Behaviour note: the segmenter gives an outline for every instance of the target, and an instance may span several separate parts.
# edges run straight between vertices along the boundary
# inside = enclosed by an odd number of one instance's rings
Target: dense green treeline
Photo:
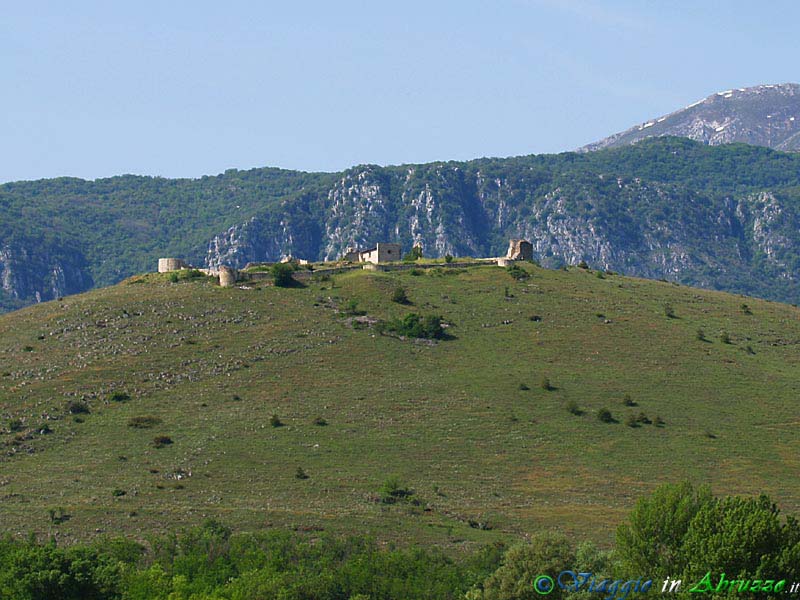
[[[458,598],[473,585],[479,583],[500,563],[501,547],[490,547],[461,560],[454,560],[437,551],[419,548],[384,550],[374,542],[357,539],[339,539],[323,535],[314,539],[288,532],[276,532],[231,535],[229,530],[214,521],[176,536],[153,540],[148,552],[133,542],[115,541],[63,548],[50,544],[5,541],[0,546],[0,597],[7,599],[35,599],[54,598],[90,600],[117,598],[144,600],[212,599],[305,598],[416,598],[437,599]]]
[[[434,548],[384,548],[373,541],[275,531],[237,535],[215,521],[179,534],[153,539],[145,547],[131,541],[111,540],[62,548],[53,543],[7,540],[0,542],[0,597],[11,600],[70,599],[189,600],[248,600],[269,599],[300,600],[400,600],[464,598],[468,600],[524,600],[539,597],[532,584],[539,574],[555,578],[564,570],[593,573],[600,592],[577,589],[583,597],[622,599],[636,593],[627,581],[652,579],[655,592],[666,578],[683,580],[682,593],[697,585],[713,598],[720,578],[762,586],[785,580],[787,585],[800,579],[800,525],[794,517],[783,518],[768,498],[713,497],[707,489],[683,484],[661,486],[650,497],[641,499],[625,523],[619,527],[614,548],[608,551],[560,534],[540,532],[527,541],[507,547],[497,544],[453,558]],[[577,591],[555,587],[549,597],[560,598]]]

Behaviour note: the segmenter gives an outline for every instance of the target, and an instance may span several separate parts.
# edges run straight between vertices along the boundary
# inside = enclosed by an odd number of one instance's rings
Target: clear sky
[[[306,170],[338,170],[360,163],[390,164],[566,151],[683,106],[719,90],[758,84],[800,81],[797,29],[800,7],[797,1],[567,0],[347,1],[304,2],[169,0],[43,2],[3,2],[0,22],[1,126],[0,181],[71,175],[90,179],[124,173],[193,177],[234,168],[273,166]]]

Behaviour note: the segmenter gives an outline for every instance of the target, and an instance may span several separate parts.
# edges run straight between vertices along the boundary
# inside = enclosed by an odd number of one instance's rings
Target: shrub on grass
[[[648,418],[646,414],[642,412],[640,412],[637,418],[637,421],[642,424],[646,424],[647,425],[652,424],[652,421]]]
[[[157,417],[149,415],[144,416],[138,416],[130,418],[127,425],[130,427],[141,429],[148,429],[162,423],[161,419]]]
[[[751,315],[753,314],[751,309],[750,308],[747,304],[741,304],[740,308],[741,308],[742,313],[747,315]]]
[[[551,382],[549,378],[545,376],[543,376],[540,381],[540,388],[546,391],[551,391],[555,389]]]
[[[659,416],[656,416],[654,421],[654,425],[657,427],[662,427],[666,424],[664,420]]]
[[[309,476],[304,470],[302,467],[297,467],[295,474],[295,478],[301,480],[305,480],[309,478]]]
[[[10,432],[14,433],[22,431],[23,427],[23,423],[21,419],[11,419],[8,423],[8,428]]]
[[[67,408],[68,412],[73,415],[84,414],[89,414],[90,410],[87,404],[81,401],[72,400],[68,403]]]
[[[413,495],[415,492],[402,482],[398,476],[392,475],[384,482],[380,490],[381,502],[385,504],[392,504],[407,499]]]
[[[452,255],[448,254],[446,254],[444,258],[445,258],[445,262],[449,264],[450,263],[452,263],[454,258]]]
[[[518,387],[519,390],[522,391],[526,391],[530,390],[530,387],[524,383],[520,383]]]
[[[589,268],[589,266],[585,260],[581,260],[578,264],[578,268],[586,270],[590,269]]]
[[[610,423],[615,422],[611,411],[606,408],[603,408],[598,411],[597,416],[599,421],[606,423]]]
[[[702,328],[698,328],[696,334],[696,339],[699,341],[707,341],[705,332]]]
[[[720,336],[720,341],[725,344],[731,344],[731,339],[728,333],[726,332],[722,332]]]
[[[153,444],[155,448],[162,448],[167,446],[173,444],[173,440],[168,436],[162,436],[156,436],[153,440]]]
[[[275,428],[280,427],[284,425],[283,423],[277,415],[278,414],[273,414],[270,418],[269,422],[271,426]]]
[[[109,398],[110,401],[119,402],[126,402],[130,400],[131,396],[124,392],[113,392]]]
[[[177,273],[173,272],[169,274],[168,279],[171,283],[176,283],[179,281],[179,277]]]
[[[361,316],[366,314],[366,311],[360,310],[358,307],[358,301],[354,299],[350,299],[343,305],[342,311],[345,315],[352,316]]]
[[[663,307],[664,313],[666,317],[671,318],[676,318],[676,315],[674,309],[672,305],[668,303],[666,303]]]
[[[625,424],[630,427],[635,428],[640,426],[640,425],[639,421],[635,415],[631,414],[626,419]]]
[[[51,524],[58,525],[70,519],[70,514],[69,516],[61,506],[57,508],[52,508],[48,509],[48,513]]]
[[[626,394],[623,399],[623,405],[629,407],[637,406],[637,403],[631,398],[630,394]]]
[[[566,408],[569,413],[577,416],[581,416],[582,412],[577,404],[573,399],[567,403]]]
[[[514,279],[519,281],[528,278],[529,276],[528,272],[520,266],[516,264],[512,264],[506,268],[507,273]]]
[[[126,491],[119,488],[117,488],[112,491],[112,496],[115,497],[120,497],[125,496],[127,492]]]
[[[406,290],[401,286],[397,286],[393,291],[391,299],[393,302],[401,304],[409,304],[409,299],[407,295]]]
[[[318,417],[314,419],[313,424],[317,426],[326,426],[329,424],[328,423],[325,418],[320,417]]]
[[[379,328],[380,333],[384,331],[393,333],[397,335],[411,338],[426,339],[441,339],[444,335],[444,330],[441,323],[441,317],[432,315],[422,316],[416,313],[410,313],[401,319],[396,319],[383,323]]]

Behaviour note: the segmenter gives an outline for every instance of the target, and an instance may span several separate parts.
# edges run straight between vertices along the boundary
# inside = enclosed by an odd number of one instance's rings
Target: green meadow
[[[0,316],[0,515],[5,533],[51,535],[66,541],[110,533],[141,539],[215,518],[243,532],[272,528],[364,534],[385,542],[433,544],[450,549],[524,537],[540,529],[555,529],[606,545],[637,499],[664,482],[708,483],[715,494],[768,494],[789,514],[800,510],[799,470],[800,310],[789,305],[577,268],[550,271],[528,263],[517,277],[500,267],[436,268],[382,273],[359,271],[313,279],[301,287],[279,288],[259,282],[221,289],[210,279],[148,274],[112,286]],[[440,316],[446,326],[444,340],[414,340],[386,334],[379,324],[411,313]],[[396,288],[403,287],[409,303],[392,301]]]

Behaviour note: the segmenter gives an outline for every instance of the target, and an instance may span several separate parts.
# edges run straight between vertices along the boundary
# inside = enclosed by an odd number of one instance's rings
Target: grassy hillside
[[[219,288],[206,278],[172,283],[161,275],[138,276],[112,287],[29,308],[0,317],[0,406],[4,420],[0,464],[0,510],[6,532],[57,531],[62,538],[88,537],[100,530],[142,536],[215,517],[243,530],[274,526],[372,533],[382,539],[458,545],[524,535],[546,525],[604,541],[638,498],[662,482],[686,479],[710,484],[716,493],[768,493],[788,512],[798,512],[800,498],[795,481],[800,461],[797,412],[800,329],[800,310],[786,305],[578,269],[552,271],[526,265],[527,279],[517,280],[501,267],[383,273],[354,272],[298,288]],[[449,340],[422,343],[378,334],[374,326],[356,324],[341,310],[352,300],[370,317],[385,320],[413,312],[443,316]],[[381,502],[382,487],[392,475],[414,494],[393,504]],[[628,427],[626,420],[641,413],[664,422]],[[395,287],[403,286],[412,304],[391,302]],[[596,415],[605,407],[615,422],[601,422]],[[167,435],[173,443],[155,447],[154,437]]]

